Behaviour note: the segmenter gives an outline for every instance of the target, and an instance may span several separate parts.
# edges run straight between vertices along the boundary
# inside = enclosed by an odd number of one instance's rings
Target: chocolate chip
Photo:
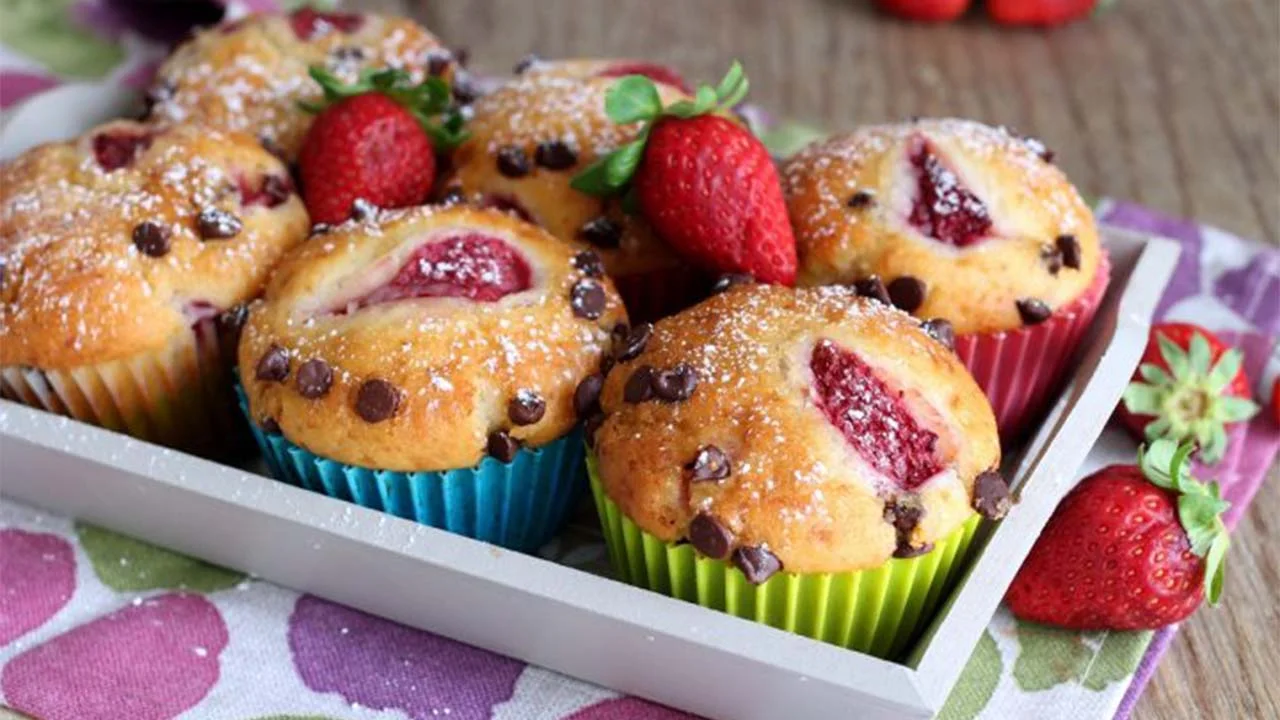
[[[687,400],[693,393],[697,385],[697,373],[693,368],[686,364],[681,363],[673,368],[653,373],[651,382],[654,394],[663,401],[672,402]]]
[[[911,495],[902,495],[889,500],[884,509],[883,518],[894,527],[896,536],[896,548],[894,552],[894,557],[912,557],[928,551],[932,546],[927,544],[923,546],[911,546],[911,536],[924,514],[924,510],[918,497]]]
[[[1058,235],[1055,241],[1056,247],[1061,254],[1063,263],[1066,267],[1077,270],[1081,267],[1081,247],[1079,242],[1074,235],[1068,234]]]
[[[911,558],[920,556],[932,551],[935,546],[931,543],[924,543],[918,546],[904,545],[899,545],[893,553],[893,557],[903,559]]]
[[[281,433],[281,429],[277,421],[273,418],[268,416],[261,419],[259,423],[259,427],[264,433],[271,434],[277,434]]]
[[[274,175],[268,175],[263,182],[262,192],[266,198],[267,202],[267,207],[275,207],[282,204],[287,201],[293,192],[292,182],[286,177],[282,177]]]
[[[534,424],[541,420],[545,414],[546,408],[546,401],[534,391],[520,388],[509,402],[507,410],[508,416],[512,423],[518,426],[522,426]]]
[[[729,273],[721,275],[717,278],[711,289],[711,294],[719,294],[737,286],[749,285],[754,283],[755,279],[752,275],[744,273]]]
[[[607,217],[602,216],[593,219],[584,224],[578,232],[580,239],[596,247],[610,249],[619,247],[623,229],[621,225]]]
[[[170,251],[171,245],[170,241],[171,235],[170,229],[166,226],[153,221],[145,221],[135,226],[132,233],[132,240],[136,248],[145,255],[152,257],[162,257]]]
[[[519,442],[505,431],[499,430],[491,433],[488,437],[486,445],[486,450],[489,455],[503,463],[509,463],[513,461],[520,447]]]
[[[517,146],[507,145],[498,150],[496,158],[497,167],[501,174],[510,178],[518,178],[527,175],[530,171],[529,160],[524,150]]]
[[[426,67],[428,75],[436,77],[443,75],[453,61],[453,55],[450,51],[443,49],[433,49],[426,54]]]
[[[1056,154],[1051,150],[1040,140],[1036,138],[1027,136],[1021,136],[1023,142],[1030,150],[1041,158],[1044,162],[1052,162]]]
[[[605,272],[603,263],[599,255],[592,251],[581,251],[573,257],[572,262],[573,266],[590,277],[597,278],[603,277]]]
[[[763,546],[738,547],[733,553],[731,559],[733,563],[744,575],[749,582],[756,585],[763,583],[782,569],[782,564],[775,555]]]
[[[951,350],[955,350],[955,334],[952,324],[947,320],[940,318],[936,318],[925,321],[921,326],[925,332],[942,344]]]
[[[708,557],[715,559],[724,559],[729,553],[732,540],[732,533],[724,525],[713,516],[705,512],[699,512],[690,523],[688,534],[689,540],[695,550]]]
[[[528,54],[518,61],[513,68],[513,74],[518,75],[522,74],[532,67],[540,62],[541,58],[534,54]]]
[[[620,347],[621,343],[625,342],[630,332],[629,327],[625,322],[617,322],[611,332],[611,342],[615,351]]]
[[[1008,485],[1004,478],[996,471],[989,470],[982,473],[975,479],[972,504],[973,508],[984,517],[991,520],[997,520],[1004,517],[1010,509],[1012,504]]]
[[[259,135],[258,140],[263,149],[280,160],[287,161],[287,157],[284,149],[271,135]]]
[[[612,354],[602,354],[599,369],[601,375],[607,376],[615,365],[616,361]]]
[[[1046,268],[1050,274],[1056,276],[1060,271],[1063,265],[1063,253],[1056,247],[1045,243],[1041,248],[1040,257]]]
[[[874,192],[864,190],[859,190],[852,195],[846,203],[847,207],[855,209],[864,209],[874,206],[876,201]]]
[[[337,64],[357,63],[363,60],[365,56],[365,51],[362,47],[356,46],[340,46],[331,50],[329,53],[330,58]]]
[[[224,349],[235,349],[238,345],[242,329],[247,319],[249,311],[247,303],[240,303],[223,312],[218,314],[216,321],[219,343]]]
[[[326,395],[332,386],[333,374],[331,367],[323,360],[316,357],[307,361],[300,366],[296,374],[296,384],[299,394],[308,399],[317,399]]]
[[[452,80],[451,93],[456,103],[463,106],[471,104],[481,95],[480,91],[469,73],[459,68],[454,73]],[[463,64],[459,58],[459,65]]]
[[[653,393],[652,381],[653,377],[653,370],[651,366],[643,365],[636,369],[628,379],[624,387],[624,400],[629,403],[641,403],[651,398]]]
[[[455,186],[450,186],[439,199],[439,204],[449,206],[461,204],[465,202],[465,195],[461,187]]]
[[[350,218],[358,222],[362,222],[369,219],[374,218],[378,215],[379,209],[376,205],[362,197],[358,197],[353,202],[349,214]]]
[[[891,303],[890,297],[884,284],[878,276],[872,276],[854,282],[854,290],[859,296],[869,298],[880,302],[887,305]]]
[[[282,382],[288,377],[290,363],[288,355],[284,348],[278,345],[272,344],[256,364],[255,375],[257,380],[272,382]]]
[[[453,48],[451,52],[456,61],[459,65],[464,67],[468,65],[470,54],[469,48],[464,47]]]
[[[597,319],[602,315],[607,303],[606,293],[600,283],[592,279],[581,279],[572,287],[570,298],[570,303],[573,313],[578,317],[591,320]]]
[[[924,282],[912,276],[903,276],[895,279],[888,284],[887,291],[893,305],[909,313],[914,312],[923,304],[926,293],[926,286]]]
[[[604,379],[603,374],[593,374],[586,377],[579,383],[574,392],[573,403],[576,416],[582,419],[589,418],[600,411],[599,399]]]
[[[197,218],[197,229],[201,238],[205,240],[217,240],[235,237],[243,229],[243,225],[239,218],[230,212],[217,208],[206,208],[200,212]]]
[[[539,165],[550,170],[563,170],[573,167],[577,161],[577,155],[573,148],[565,142],[558,140],[540,142],[535,149],[535,162]]]
[[[727,455],[717,446],[709,444],[701,447],[694,456],[684,467],[685,477],[692,482],[714,482],[727,478],[731,473],[731,462]]]
[[[362,419],[369,423],[376,423],[384,421],[395,415],[401,400],[399,390],[388,381],[378,378],[373,378],[364,381],[358,388],[355,404],[355,411]]]
[[[620,362],[627,362],[638,356],[643,352],[653,333],[653,325],[649,323],[641,323],[630,329],[622,343],[617,343],[615,337],[615,357]]]
[[[599,429],[605,421],[606,417],[602,412],[587,419],[584,425],[584,438],[589,447],[595,447],[595,437]]]
[[[1043,301],[1035,298],[1024,298],[1016,301],[1016,306],[1022,320],[1025,325],[1033,325],[1041,323],[1050,317],[1052,311]]]

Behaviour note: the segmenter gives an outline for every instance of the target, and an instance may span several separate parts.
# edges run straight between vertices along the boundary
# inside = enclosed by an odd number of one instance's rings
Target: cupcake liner
[[[1020,439],[1028,429],[1048,408],[1067,378],[1066,370],[1072,365],[1080,342],[1088,330],[1105,294],[1110,278],[1110,265],[1107,255],[1103,252],[1093,282],[1078,299],[1056,311],[1045,321],[1036,325],[1001,332],[957,335],[955,345],[957,354],[988,397],[995,415],[1001,439],[1006,443]]]
[[[212,457],[229,457],[244,445],[245,435],[229,390],[230,372],[215,317],[196,321],[191,332],[181,334],[164,347],[119,360],[64,370],[45,370],[21,366],[0,366],[0,395],[34,407],[127,434],[140,439]]]
[[[273,476],[282,481],[349,502],[510,549],[532,552],[552,538],[563,526],[574,503],[583,488],[582,466],[583,442],[580,428],[545,446],[519,450],[511,463],[505,464],[486,456],[476,467],[439,471],[403,472],[370,469],[326,459],[298,446],[279,433],[265,433],[252,421],[249,425]],[[247,400],[237,385],[241,409],[248,415]]]
[[[759,585],[752,585],[732,563],[698,555],[690,545],[667,543],[641,530],[604,494],[593,460],[588,459],[589,477],[612,565],[620,579],[629,583],[719,611],[832,644],[888,659],[901,658],[924,629],[964,566],[981,517],[976,514],[926,554],[914,558],[892,559],[876,569],[838,573],[780,573]]]
[[[688,266],[675,266],[628,275],[611,276],[627,310],[631,323],[652,322],[661,319],[693,305],[706,298],[712,281],[706,274]]]

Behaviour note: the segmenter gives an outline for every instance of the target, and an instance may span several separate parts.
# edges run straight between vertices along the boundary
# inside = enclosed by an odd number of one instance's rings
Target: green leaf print
[[[1045,690],[1066,682],[1074,682],[1083,675],[1094,655],[1085,644],[1079,632],[1052,628],[1018,621],[1017,633],[1020,650],[1012,673],[1019,687],[1025,691],[1036,691]]]
[[[1102,643],[1092,662],[1085,672],[1082,684],[1087,688],[1094,691],[1101,691],[1110,683],[1128,679],[1136,670],[1154,634],[1150,631],[1136,631],[1134,632],[1109,632],[1103,638]]]
[[[52,72],[78,78],[101,78],[123,61],[126,52],[120,44],[94,34],[91,29],[77,24],[71,14],[72,0],[0,0],[0,44],[43,65]]]
[[[782,122],[760,134],[760,139],[772,155],[779,157],[788,157],[815,140],[826,137],[828,133],[815,127],[793,122]]]
[[[985,631],[967,664],[938,716],[938,720],[972,720],[984,709],[994,693],[1003,671],[1003,662],[997,644],[989,631]]]
[[[210,592],[235,586],[245,578],[244,574],[223,568],[133,539],[95,526],[77,523],[76,530],[80,542],[90,560],[99,579],[111,589],[121,592],[133,592],[157,589],[184,589],[200,592]]]

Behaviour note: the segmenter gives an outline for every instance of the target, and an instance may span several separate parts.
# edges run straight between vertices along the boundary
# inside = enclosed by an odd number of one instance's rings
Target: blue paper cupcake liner
[[[475,467],[442,471],[402,472],[364,468],[323,458],[297,445],[278,433],[265,433],[249,417],[252,432],[272,475],[279,480],[342,500],[511,549],[531,553],[558,533],[586,486],[583,460],[584,446],[580,428],[542,447],[519,450],[510,464],[486,457]],[[247,398],[237,383],[240,406],[248,418]]]

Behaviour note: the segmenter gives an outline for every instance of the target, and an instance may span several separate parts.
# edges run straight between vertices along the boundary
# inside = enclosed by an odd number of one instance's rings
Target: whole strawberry
[[[451,147],[462,139],[460,114],[450,114],[441,122],[436,117],[450,108],[450,89],[444,81],[433,76],[420,85],[413,85],[403,70],[366,71],[355,84],[345,85],[324,68],[313,67],[310,74],[324,89],[325,104],[305,106],[318,114],[306,136],[298,160],[304,200],[313,223],[339,224],[349,218],[355,201],[360,198],[377,207],[390,208],[422,204],[431,191],[435,175],[435,151],[441,147]]]
[[[995,22],[1006,25],[1047,27],[1068,23],[1102,11],[1111,4],[1111,0],[986,0],[985,6],[988,13]]]
[[[920,22],[942,22],[954,20],[964,14],[972,0],[876,0],[876,4],[884,11],[900,18]]]
[[[1227,445],[1226,424],[1250,419],[1259,409],[1251,397],[1249,381],[1243,370],[1241,351],[1229,348],[1209,331],[1189,323],[1161,323],[1153,327],[1140,365],[1123,395],[1119,415],[1126,427],[1139,439],[1169,438],[1176,441],[1193,440],[1200,446],[1199,460],[1213,464],[1222,458]]]
[[[1207,593],[1210,604],[1216,604],[1221,594],[1229,537],[1220,515],[1230,504],[1221,499],[1217,483],[1202,484],[1189,475],[1190,443],[1179,446],[1168,440],[1156,440],[1139,458],[1139,466],[1109,466],[1086,478],[1068,494],[1049,521],[1005,596],[1009,609],[1019,619],[1055,626],[1083,630],[1107,629],[1118,630],[1155,629],[1190,616]]]
[[[573,188],[601,197],[626,190],[625,206],[637,207],[661,238],[690,262],[717,273],[748,273],[763,282],[793,285],[796,273],[796,247],[776,169],[766,147],[746,128],[725,114],[746,95],[749,83],[739,64],[735,63],[717,87],[699,86],[694,99],[681,101],[663,109],[657,88],[649,78],[638,75],[623,77],[606,94],[606,112],[616,124],[644,123],[637,139],[593,163],[574,179]]]

